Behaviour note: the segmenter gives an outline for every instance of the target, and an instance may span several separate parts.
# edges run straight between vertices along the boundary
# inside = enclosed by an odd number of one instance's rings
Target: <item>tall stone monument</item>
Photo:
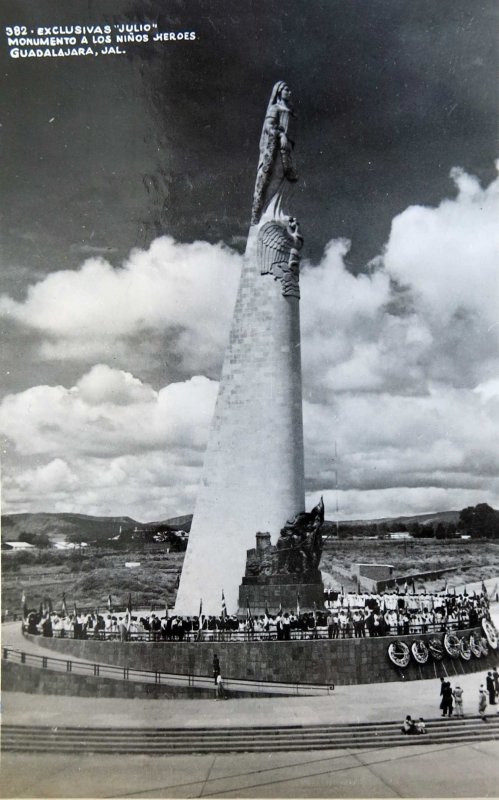
[[[220,614],[223,589],[229,613],[235,612],[238,605],[238,588],[246,567],[246,551],[254,545],[256,532],[266,532],[275,541],[286,522],[304,511],[304,470],[299,302],[299,260],[303,241],[297,221],[281,211],[283,188],[297,180],[292,160],[292,146],[288,131],[294,116],[289,87],[281,80],[273,88],[263,125],[251,220],[240,283],[208,446],[175,608],[178,614],[198,614],[201,598],[205,614]]]

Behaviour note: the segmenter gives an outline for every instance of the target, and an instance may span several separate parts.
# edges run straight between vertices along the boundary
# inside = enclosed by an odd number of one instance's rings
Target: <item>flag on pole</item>
[[[131,592],[129,592],[127,606],[125,614],[125,621],[124,619],[125,625],[127,630],[131,629],[130,628],[132,617],[132,603]]]
[[[297,596],[297,600],[296,607],[297,611],[296,611],[298,618],[300,615],[300,595],[298,591]]]
[[[23,590],[21,599],[22,607],[23,618],[27,618],[28,612],[27,601],[25,591]]]
[[[202,630],[204,622],[202,598],[200,598],[200,604],[198,618],[198,625],[197,640],[201,640],[202,634]]]
[[[415,581],[413,578],[412,583],[412,594],[414,595],[416,594],[416,590]]]
[[[314,628],[318,627],[317,626],[317,610],[316,603],[314,600],[313,606],[313,610]]]
[[[65,592],[63,592],[62,597],[61,612],[62,616],[66,617],[68,614],[66,602],[66,597]]]
[[[486,597],[488,597],[487,589],[485,584],[483,580],[482,581],[481,590],[483,595]]]
[[[107,606],[108,604],[108,609],[111,614],[112,610],[112,598],[110,593],[108,596]]]
[[[253,621],[253,618],[251,612],[249,603],[249,599],[247,599],[247,621],[249,625],[251,625]]]
[[[464,587],[464,593],[463,591],[464,596],[467,596],[467,589],[465,584]]]
[[[165,603],[165,619],[168,619],[169,615],[169,613],[168,604],[166,600]]]
[[[408,584],[407,579],[404,584],[404,594],[407,594],[408,588]]]
[[[74,617],[76,617],[78,616],[78,612],[76,604],[76,601],[74,601]]]
[[[226,602],[224,594],[224,590],[222,588],[222,600],[221,617],[224,621],[227,617],[227,609]]]
[[[265,627],[269,626],[270,618],[268,607],[268,603],[266,599],[265,604],[264,623]]]

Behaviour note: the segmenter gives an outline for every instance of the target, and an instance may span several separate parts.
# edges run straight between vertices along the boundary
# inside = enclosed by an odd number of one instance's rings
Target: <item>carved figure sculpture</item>
[[[299,224],[295,218],[289,217],[286,227],[276,221],[265,223],[259,232],[257,250],[261,275],[272,274],[275,280],[280,280],[282,284],[282,295],[300,298],[299,281],[300,251],[303,244],[303,238],[299,229]]]
[[[320,532],[324,519],[324,505],[322,497],[320,503],[310,512],[303,512],[296,515],[292,520],[288,521],[281,531],[277,546],[279,548],[280,539],[288,543],[288,556],[283,566],[283,571],[292,572],[305,572],[318,568],[322,551],[322,538]]]
[[[284,178],[291,182],[297,182],[297,177],[292,161],[291,152],[293,144],[288,135],[290,117],[295,115],[290,101],[291,92],[285,81],[278,81],[273,88],[264,121],[260,142],[260,156],[254,193],[251,223],[258,224],[265,206],[267,191],[273,175],[278,152],[280,153]]]
[[[324,520],[324,505],[322,497],[320,503],[310,512],[299,513],[282,528],[276,546],[271,546],[262,553],[256,549],[248,551],[245,577],[294,574],[302,575],[318,569],[322,551],[322,539],[320,531]]]

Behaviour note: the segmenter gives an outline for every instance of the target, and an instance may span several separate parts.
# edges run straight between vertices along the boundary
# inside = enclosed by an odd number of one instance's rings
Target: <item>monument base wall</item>
[[[388,658],[387,649],[393,637],[335,640],[252,641],[244,642],[127,642],[57,639],[27,636],[27,638],[48,649],[98,662],[146,670],[155,670],[182,674],[211,675],[213,654],[218,653],[223,677],[227,678],[343,685],[449,677],[492,669],[497,663],[499,651],[490,651],[488,656],[465,661],[444,656],[442,661],[430,661],[424,665],[418,665],[412,660],[404,671],[395,667]],[[416,637],[409,635],[396,637],[410,646]],[[472,632],[481,633],[481,628],[461,630],[458,635],[468,635]],[[427,640],[436,634],[426,634],[417,637]]]
[[[266,607],[274,611],[281,605],[284,611],[294,611],[297,606],[297,589],[299,593],[299,604],[301,612],[313,611],[315,603],[317,609],[323,608],[324,602],[324,587],[322,582],[305,584],[288,583],[276,584],[271,582],[267,584],[251,583],[248,579],[244,579],[239,589],[239,615],[245,614],[249,603],[249,606],[253,615],[263,615]]]
[[[215,695],[215,688],[174,686],[135,682],[90,675],[82,675],[70,672],[57,672],[29,665],[24,665],[2,660],[2,678],[1,685],[2,691],[13,691],[34,694],[108,698],[141,699],[213,699]],[[242,697],[263,697],[274,696],[269,693],[255,692],[243,692],[231,689],[230,694],[231,698]]]

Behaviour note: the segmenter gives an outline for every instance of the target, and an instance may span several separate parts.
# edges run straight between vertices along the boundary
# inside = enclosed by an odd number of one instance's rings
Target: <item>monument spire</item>
[[[264,120],[250,226],[230,335],[223,366],[218,395],[175,608],[178,614],[195,614],[200,595],[207,614],[218,614],[223,587],[229,614],[237,610],[239,584],[244,573],[247,549],[253,546],[256,532],[268,532],[275,542],[285,522],[304,511],[304,472],[299,299],[299,260],[303,241],[297,220],[283,214],[278,203],[272,204],[273,184],[297,180],[291,157],[292,144],[288,134],[292,111],[289,86],[280,80],[273,88]]]

